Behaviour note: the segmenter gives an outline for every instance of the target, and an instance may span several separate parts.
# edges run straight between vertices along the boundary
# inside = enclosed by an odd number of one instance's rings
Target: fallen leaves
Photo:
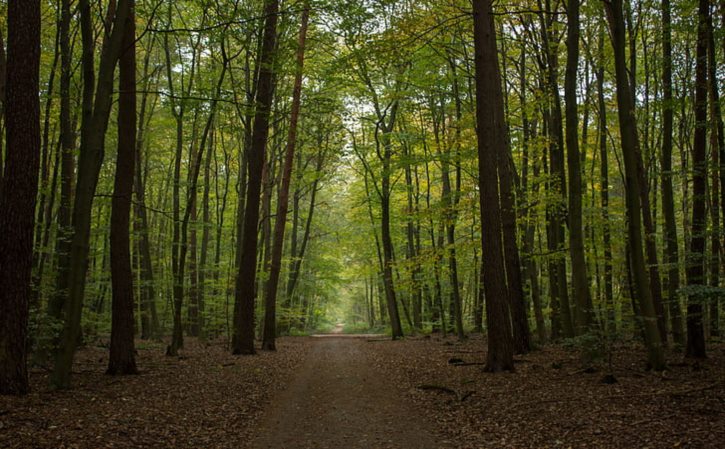
[[[141,372],[139,376],[112,377],[104,375],[107,351],[100,347],[88,347],[78,352],[76,369],[82,368],[74,377],[73,389],[66,391],[52,391],[48,389],[47,372],[35,371],[31,375],[32,393],[24,398],[0,397],[0,447],[7,448],[242,448],[248,443],[258,418],[273,393],[283,387],[304,358],[309,346],[307,339],[284,338],[279,340],[277,353],[261,352],[258,356],[244,357],[230,355],[222,342],[202,343],[188,338],[181,358],[171,358],[163,355],[163,345],[144,344],[138,352],[138,364]]]
[[[668,448],[676,447],[699,448],[724,447],[725,431],[725,345],[712,347],[708,361],[682,363],[680,354],[670,354],[670,369],[666,374],[646,371],[642,359],[643,350],[635,345],[625,345],[616,349],[611,372],[601,366],[594,369],[581,365],[581,359],[575,351],[568,351],[558,346],[550,346],[523,356],[517,356],[515,373],[485,374],[477,364],[485,361],[485,340],[477,335],[464,342],[439,338],[406,340],[370,346],[377,364],[408,396],[414,404],[439,423],[439,437],[460,448],[623,448],[635,447]],[[616,377],[617,382],[610,384],[601,382],[604,375]],[[463,401],[457,400],[469,391],[475,392]],[[446,389],[423,388],[419,386],[440,386]],[[451,362],[453,352],[458,360]]]

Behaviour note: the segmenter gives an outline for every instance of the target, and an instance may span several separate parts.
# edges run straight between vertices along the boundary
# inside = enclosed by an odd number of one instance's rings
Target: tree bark
[[[73,233],[68,261],[70,268],[59,269],[59,275],[68,274],[68,294],[64,306],[64,323],[51,380],[52,385],[58,388],[69,388],[71,371],[76,348],[80,335],[81,316],[86,283],[86,273],[88,268],[89,244],[93,201],[104,156],[105,137],[112,105],[112,98],[115,70],[121,50],[125,20],[129,12],[129,0],[119,0],[113,15],[110,10],[108,15],[112,20],[112,30],[105,35],[101,52],[98,75],[96,80],[94,64],[95,57],[94,46],[95,34],[93,28],[90,0],[80,0],[79,5],[83,47],[82,64],[84,80],[82,101],[83,111],[78,172],[72,215],[72,223]]]
[[[253,129],[252,143],[248,157],[249,179],[246,197],[243,233],[238,240],[241,244],[241,255],[238,274],[236,279],[232,352],[236,354],[254,354],[255,316],[254,310],[255,302],[257,244],[257,232],[259,221],[259,211],[261,187],[261,177],[269,131],[269,121],[274,93],[274,56],[277,38],[277,27],[279,4],[278,0],[267,0],[265,6],[265,16],[264,33],[260,58],[260,71],[257,85],[256,108]]]
[[[582,210],[582,191],[581,156],[579,147],[578,124],[577,80],[579,55],[580,21],[579,12],[580,0],[568,0],[567,7],[568,24],[567,29],[567,57],[564,88],[565,94],[566,142],[567,154],[568,178],[568,199],[569,249],[572,271],[572,292],[574,297],[575,313],[575,333],[579,335],[589,332],[594,324],[594,314],[588,282],[586,261],[585,257]]]
[[[273,247],[271,256],[269,277],[265,294],[265,316],[262,348],[266,350],[276,350],[275,344],[276,332],[276,299],[280,275],[286,222],[289,202],[289,192],[297,138],[297,128],[301,103],[302,81],[304,64],[305,46],[309,17],[309,7],[306,3],[302,13],[297,52],[297,65],[293,91],[293,95],[283,170],[277,205]]]
[[[112,323],[109,361],[107,374],[137,374],[135,358],[134,333],[134,303],[133,276],[131,262],[129,225],[135,168],[136,138],[136,95],[135,0],[129,0],[129,12],[124,24],[122,52],[119,61],[118,147],[112,204],[110,237],[112,292]]]
[[[662,79],[663,99],[662,124],[661,175],[662,206],[665,223],[665,260],[667,264],[667,289],[668,295],[667,302],[670,315],[672,336],[674,342],[680,344],[684,342],[681,310],[678,291],[680,287],[679,254],[672,179],[673,119],[674,107],[672,93],[672,29],[670,0],[662,0],[662,24],[663,58]]]
[[[566,239],[565,226],[567,219],[566,203],[567,195],[564,161],[564,146],[565,142],[562,121],[561,101],[558,84],[558,50],[553,44],[555,22],[550,0],[545,0],[546,18],[542,13],[542,41],[545,49],[546,71],[545,88],[548,93],[548,107],[549,167],[551,180],[548,188],[553,194],[547,209],[547,219],[549,226],[547,242],[553,258],[549,264],[552,286],[551,291],[552,303],[556,305],[552,313],[557,315],[556,326],[552,322],[552,338],[574,336],[574,326],[572,320],[567,279],[566,257],[562,255]]]
[[[482,229],[482,257],[485,261],[484,265],[484,287],[486,294],[486,310],[488,329],[488,347],[486,367],[487,371],[495,372],[514,369],[512,332],[509,316],[509,294],[505,277],[504,251],[502,244],[501,206],[498,189],[497,156],[505,151],[506,130],[503,120],[503,104],[493,14],[490,0],[474,0],[473,5],[476,85],[476,117],[478,140],[478,157],[480,200],[480,209]]]
[[[149,223],[146,208],[144,172],[143,168],[146,125],[147,95],[143,93],[141,105],[136,145],[136,155],[134,181],[135,201],[134,205],[136,241],[138,252],[140,280],[141,339],[159,338],[159,321],[156,306],[153,264],[151,257],[151,248],[149,236]],[[149,79],[151,76],[148,71],[151,52],[147,52],[144,62],[144,78]],[[145,92],[149,90],[150,81],[146,82]]]
[[[698,0],[698,26],[696,54],[695,95],[695,123],[694,140],[692,148],[692,234],[688,250],[686,273],[688,286],[696,287],[705,285],[706,207],[707,173],[706,143],[707,127],[707,24],[710,13],[708,0]],[[688,298],[687,311],[687,333],[686,356],[694,358],[706,358],[703,318],[704,309],[701,295],[691,292]]]
[[[10,0],[8,4],[7,85],[5,104],[12,113],[6,115],[6,132],[7,152],[0,192],[0,255],[0,359],[0,394],[24,395],[28,393],[27,350],[27,328],[29,309],[30,284],[33,258],[33,232],[40,160],[40,107],[38,93],[39,80],[41,9],[39,1]]]
[[[602,232],[604,264],[604,288],[605,330],[611,335],[617,332],[617,324],[615,310],[613,287],[613,275],[611,230],[609,212],[609,157],[607,143],[608,134],[607,115],[607,109],[605,100],[604,85],[605,66],[604,53],[605,25],[602,23],[599,35],[599,59],[596,77],[597,87],[597,104],[599,112],[598,130],[600,161],[600,183],[601,187],[600,196],[602,227]]]
[[[654,370],[662,370],[665,366],[664,354],[657,324],[657,318],[647,275],[642,238],[642,214],[640,200],[640,180],[638,170],[639,147],[634,106],[627,72],[625,52],[625,30],[622,9],[622,0],[613,0],[605,4],[610,27],[610,33],[615,59],[616,93],[625,169],[625,191],[627,215],[630,263],[632,269],[634,289],[639,302],[649,364]]]
[[[710,113],[710,148],[711,156],[710,179],[710,213],[712,225],[711,242],[711,252],[709,262],[710,279],[709,284],[714,287],[720,287],[720,274],[722,263],[722,235],[720,211],[721,189],[725,188],[720,180],[724,177],[721,157],[725,154],[725,131],[721,111],[719,89],[717,79],[717,65],[712,16],[711,13],[708,17],[708,86]],[[714,337],[720,336],[720,306],[723,298],[712,298],[709,307],[709,325],[710,335]]]

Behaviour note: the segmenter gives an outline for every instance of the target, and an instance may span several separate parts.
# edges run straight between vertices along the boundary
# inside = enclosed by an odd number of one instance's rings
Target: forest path
[[[307,359],[286,389],[276,396],[264,414],[257,430],[259,437],[251,444],[254,449],[333,448],[412,448],[424,449],[446,447],[439,444],[429,430],[430,426],[405,399],[402,393],[375,367],[365,339],[341,336],[337,337],[316,338]]]

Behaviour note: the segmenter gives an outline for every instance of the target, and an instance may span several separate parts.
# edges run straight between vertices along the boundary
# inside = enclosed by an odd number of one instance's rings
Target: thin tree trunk
[[[694,141],[692,149],[692,182],[693,186],[692,197],[692,235],[688,249],[686,273],[688,286],[700,287],[706,284],[705,273],[706,219],[707,161],[706,155],[707,115],[707,26],[709,14],[709,0],[698,0],[698,26],[696,56],[695,103],[695,124]],[[703,299],[700,295],[691,292],[688,298],[687,313],[687,333],[686,356],[694,358],[706,358],[703,318],[704,307],[702,303]]]
[[[69,279],[71,243],[73,232],[71,225],[72,214],[73,186],[75,167],[74,155],[76,140],[75,131],[71,116],[71,103],[70,92],[72,72],[72,60],[70,36],[70,27],[71,15],[70,0],[62,0],[61,7],[61,16],[59,25],[61,60],[60,95],[60,137],[61,145],[60,194],[57,221],[58,228],[56,238],[55,249],[57,269],[55,288],[48,302],[46,312],[50,322],[58,323],[62,317],[62,312],[68,293],[68,283]],[[44,365],[49,357],[49,351],[54,350],[57,344],[57,337],[46,345],[41,345],[34,357],[36,364]]]
[[[710,106],[710,142],[711,160],[710,177],[711,181],[710,192],[710,212],[712,224],[711,245],[711,253],[709,262],[710,274],[710,286],[719,288],[720,280],[720,272],[722,264],[722,234],[720,214],[721,189],[725,188],[720,181],[723,175],[721,156],[725,151],[725,131],[721,111],[719,89],[717,81],[717,67],[712,16],[708,15],[708,86]],[[719,309],[722,298],[712,298],[709,308],[709,323],[710,335],[714,337],[720,336],[720,313]]]
[[[667,288],[668,296],[667,300],[671,323],[671,329],[674,342],[680,344],[684,342],[682,322],[682,315],[678,293],[680,286],[679,255],[672,179],[673,119],[672,77],[672,30],[670,0],[663,0],[662,4],[663,58],[662,80],[663,90],[663,109],[662,113],[663,129],[661,156],[661,174],[662,206],[665,223],[665,258],[667,265]]]
[[[565,239],[565,224],[567,220],[566,202],[567,196],[564,161],[564,133],[562,127],[562,119],[561,102],[558,85],[558,53],[556,47],[552,46],[555,22],[550,0],[545,0],[546,19],[541,15],[542,29],[542,39],[546,53],[546,78],[545,85],[549,96],[548,129],[549,141],[550,175],[552,180],[549,186],[553,199],[547,211],[547,219],[550,223],[549,238],[550,251],[554,252],[555,259],[550,262],[550,267],[552,279],[552,294],[557,299],[552,299],[558,307],[552,312],[558,314],[558,324],[561,328],[551,332],[553,337],[557,337],[560,330],[564,337],[572,337],[574,334],[567,282],[566,258],[557,254],[564,251]]]
[[[83,50],[82,61],[84,81],[83,90],[83,113],[77,182],[75,192],[72,220],[73,233],[68,261],[70,268],[59,270],[59,275],[68,274],[68,295],[64,305],[64,323],[51,380],[52,385],[58,388],[70,388],[70,378],[74,355],[81,331],[81,318],[88,264],[92,206],[104,155],[105,136],[112,104],[112,96],[115,70],[122,47],[124,24],[129,12],[129,0],[119,0],[115,10],[115,14],[111,14],[114,4],[109,5],[108,19],[112,19],[112,30],[104,36],[97,80],[94,65],[95,56],[94,45],[95,34],[93,30],[91,5],[89,0],[80,0],[79,5]]]
[[[640,201],[640,180],[638,170],[639,160],[637,127],[634,106],[627,71],[625,53],[625,30],[622,9],[622,0],[613,0],[605,4],[610,26],[610,34],[614,51],[618,109],[625,169],[625,191],[627,215],[630,263],[632,268],[634,289],[640,304],[640,308],[649,364],[654,370],[662,370],[665,365],[664,354],[657,324],[657,317],[649,284],[645,263],[642,236],[642,213]]]
[[[135,145],[136,156],[134,182],[135,198],[134,209],[135,219],[134,224],[137,237],[137,243],[140,277],[141,339],[159,338],[159,321],[156,306],[154,276],[149,237],[149,225],[146,208],[145,191],[146,186],[143,169],[146,125],[146,115],[148,94],[144,93],[142,97],[137,138]],[[149,79],[150,75],[148,70],[151,52],[147,52],[144,62],[144,78]],[[144,89],[145,93],[149,90],[150,82],[148,80]]]
[[[273,247],[271,256],[269,277],[265,294],[265,312],[264,331],[262,347],[266,350],[275,350],[276,326],[276,299],[280,275],[286,222],[289,200],[289,191],[297,138],[297,128],[301,103],[302,81],[304,64],[305,46],[309,17],[309,8],[306,3],[302,13],[297,52],[297,65],[293,91],[290,122],[288,132],[286,149],[280,189],[277,205]]]
[[[597,81],[597,101],[599,113],[598,129],[600,160],[600,182],[601,188],[600,193],[602,228],[602,236],[604,247],[603,253],[604,259],[604,308],[606,312],[605,329],[611,335],[616,333],[617,327],[613,290],[613,272],[611,231],[609,213],[609,158],[607,144],[608,133],[607,120],[607,112],[604,89],[605,62],[604,55],[605,25],[602,23],[599,34],[599,64],[596,75]]]
[[[579,56],[580,23],[579,12],[580,0],[567,0],[567,14],[568,20],[566,45],[567,49],[567,58],[565,74],[565,98],[566,138],[568,177],[568,196],[569,252],[571,260],[572,274],[572,292],[574,297],[575,313],[575,333],[579,335],[589,332],[594,323],[594,313],[588,284],[587,265],[585,259],[582,208],[582,195],[581,156],[579,146],[578,125],[577,77]]]

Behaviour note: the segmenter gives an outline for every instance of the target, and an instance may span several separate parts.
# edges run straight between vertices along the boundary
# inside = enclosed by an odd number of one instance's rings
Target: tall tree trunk
[[[283,246],[289,200],[289,192],[297,138],[297,128],[301,103],[302,81],[304,64],[305,46],[309,17],[309,7],[306,3],[302,13],[297,52],[297,65],[293,91],[293,95],[290,120],[281,183],[277,205],[274,233],[274,240],[271,257],[269,277],[265,294],[265,313],[264,330],[262,347],[266,350],[275,350],[276,326],[276,299],[281,268]]]
[[[514,186],[515,170],[511,156],[508,138],[508,132],[504,136],[503,146],[499,148],[499,152],[497,156],[502,222],[503,242],[506,270],[507,286],[509,295],[514,343],[514,351],[519,354],[528,353],[531,349],[531,339],[527,313],[523,290],[523,280],[521,270],[521,262],[516,240],[516,216]]]
[[[33,254],[33,231],[40,159],[40,106],[38,96],[40,57],[40,43],[41,9],[39,1],[10,0],[8,4],[7,87],[5,103],[11,114],[6,114],[6,131],[7,153],[4,175],[1,180],[0,201],[0,264],[0,368],[0,394],[23,395],[29,391],[27,367],[27,335],[28,311]]]
[[[406,227],[406,242],[407,260],[411,264],[410,273],[410,278],[412,290],[412,305],[413,325],[416,330],[422,330],[422,300],[420,272],[420,265],[417,258],[418,255],[415,241],[416,235],[415,224],[418,219],[418,211],[413,199],[414,191],[411,161],[412,157],[410,145],[406,144],[403,146],[405,153],[406,162],[404,167],[405,173],[407,208]]]
[[[112,323],[108,374],[136,374],[137,370],[135,361],[133,276],[131,264],[129,223],[133,191],[136,144],[136,87],[135,0],[130,0],[129,12],[124,24],[123,49],[119,61],[118,148],[116,162],[116,169],[112,202],[110,239],[112,290]]]
[[[451,193],[447,235],[449,251],[449,270],[451,278],[452,290],[452,299],[454,306],[454,320],[457,335],[459,339],[465,338],[463,323],[463,301],[460,293],[458,267],[456,254],[455,235],[455,230],[458,219],[458,210],[461,194],[462,170],[460,156],[462,117],[462,108],[456,63],[449,54],[448,62],[451,71],[452,81],[452,91],[455,108],[455,123],[453,161],[453,165],[455,169],[455,183]]]
[[[74,155],[76,140],[75,131],[71,115],[71,101],[70,94],[72,71],[72,61],[70,32],[71,14],[70,0],[61,0],[61,15],[59,25],[59,44],[61,55],[60,97],[60,139],[61,145],[60,192],[59,205],[57,215],[57,232],[55,246],[55,251],[57,268],[55,288],[48,301],[46,312],[50,322],[57,323],[61,320],[63,307],[68,294],[71,242],[73,232],[71,224],[73,185],[75,166]],[[53,336],[52,341],[40,346],[34,355],[34,362],[44,366],[57,344],[57,337]]]
[[[189,242],[188,246],[189,250],[188,263],[189,280],[188,299],[189,299],[187,311],[189,324],[188,331],[189,336],[198,337],[200,332],[199,299],[199,284],[197,231],[198,225],[198,210],[197,206],[198,198],[198,189],[189,192],[190,201],[189,206],[191,208],[189,220]],[[190,160],[195,160],[197,152],[196,147],[197,143],[194,135],[191,143]],[[196,124],[195,122],[193,134],[196,134]]]
[[[613,0],[605,5],[610,27],[610,33],[615,59],[616,91],[620,127],[625,169],[625,190],[628,230],[628,251],[633,277],[633,284],[639,303],[649,363],[654,370],[662,370],[665,365],[664,354],[657,324],[657,319],[645,264],[642,236],[642,214],[640,200],[640,180],[638,170],[639,147],[635,113],[626,64],[625,49],[625,30],[622,9],[622,0]]]
[[[204,164],[203,190],[202,199],[202,233],[199,264],[199,273],[198,277],[199,285],[198,297],[199,331],[199,337],[206,337],[206,326],[205,322],[206,312],[206,280],[208,272],[207,262],[209,255],[209,246],[211,235],[211,217],[210,204],[211,182],[210,178],[211,174],[211,161],[215,156],[215,131],[212,127],[211,133],[208,139],[208,147]]]
[[[588,332],[594,324],[594,313],[588,283],[586,258],[585,260],[582,208],[582,189],[581,156],[579,147],[578,124],[577,80],[579,56],[580,22],[579,12],[580,0],[567,0],[567,14],[568,20],[566,45],[567,49],[567,57],[564,88],[565,97],[566,139],[569,190],[568,188],[569,249],[572,271],[572,292],[574,297],[575,313],[575,333],[580,335]]]
[[[286,290],[286,296],[291,299],[294,292],[299,278],[302,262],[304,258],[309,240],[312,222],[316,205],[317,195],[319,190],[318,185],[323,174],[323,170],[326,153],[326,151],[321,149],[317,156],[315,171],[315,178],[311,186],[310,191],[309,207],[302,238],[298,250],[292,252],[292,261],[290,265],[290,272]]]
[[[694,140],[692,148],[692,182],[693,186],[692,197],[692,234],[687,255],[687,264],[686,273],[688,286],[702,286],[706,284],[705,273],[706,216],[707,164],[706,152],[707,122],[707,25],[710,12],[708,0],[698,0],[698,26],[696,54],[695,105],[695,123]],[[703,298],[699,295],[691,292],[688,298],[687,313],[687,333],[686,356],[696,358],[705,358],[706,354],[703,320]]]
[[[381,119],[378,125],[382,133],[381,142],[376,143],[382,146],[382,166],[380,194],[381,206],[381,240],[383,251],[383,282],[393,340],[404,336],[399,313],[393,276],[393,268],[394,260],[391,230],[391,198],[392,194],[391,183],[392,141],[391,134],[395,125],[399,101],[395,99],[390,109],[390,117],[386,125],[379,114]]]
[[[112,30],[104,36],[97,80],[94,65],[95,58],[94,43],[95,35],[93,27],[90,0],[80,0],[79,5],[83,49],[82,62],[84,84],[83,89],[83,112],[77,180],[72,215],[72,223],[73,233],[68,261],[70,268],[59,270],[59,276],[67,272],[68,280],[68,295],[64,305],[64,323],[58,350],[56,354],[54,370],[51,376],[51,383],[57,388],[69,388],[73,360],[80,333],[81,316],[84,297],[88,264],[92,206],[104,155],[105,136],[111,109],[115,70],[121,50],[125,22],[129,12],[129,0],[119,0],[113,15],[109,9],[108,17],[112,19]]]
[[[60,58],[60,27],[57,27],[54,54],[47,85],[42,127],[40,167],[40,180],[38,204],[36,214],[34,239],[35,267],[32,277],[31,286],[31,308],[38,308],[40,298],[40,285],[42,281],[42,266],[45,261],[46,252],[43,243],[43,237],[50,224],[50,220],[45,220],[48,215],[46,204],[49,196],[54,196],[53,185],[50,185],[51,141],[55,141],[55,125],[51,134],[50,127],[52,107],[55,99],[54,88],[58,62]],[[3,109],[0,105],[0,115]]]
[[[439,155],[441,159],[441,176],[442,180],[441,199],[442,211],[440,235],[445,235],[445,244],[442,249],[449,262],[448,271],[450,287],[449,309],[450,325],[460,341],[465,338],[462,320],[460,290],[458,280],[457,264],[455,254],[455,221],[457,221],[456,202],[451,186],[450,171],[451,148],[445,144],[445,150],[441,149],[441,145],[438,128],[444,126],[446,121],[445,102],[441,101],[440,124],[434,123],[434,130],[439,149]]]
[[[672,93],[672,29],[670,0],[663,0],[662,4],[663,58],[662,78],[663,98],[662,125],[661,174],[662,205],[665,231],[665,260],[668,266],[667,275],[668,308],[670,315],[672,336],[674,342],[680,344],[684,342],[681,311],[678,291],[680,287],[679,256],[672,176],[673,123],[674,107]]]
[[[605,330],[611,335],[616,333],[617,326],[613,290],[613,275],[611,230],[609,214],[609,157],[607,143],[608,134],[607,115],[607,109],[605,100],[604,85],[605,66],[604,53],[605,25],[600,25],[598,49],[599,53],[599,58],[596,76],[597,88],[597,102],[599,113],[598,131],[600,160],[600,183],[601,187],[600,196],[601,210],[604,265],[604,308],[606,312],[605,323]]]
[[[7,59],[5,49],[5,44],[2,31],[0,31],[0,128],[1,130],[4,122],[7,79]],[[0,193],[2,193],[2,179],[4,175],[4,162],[3,139],[0,139]]]
[[[490,0],[473,0],[476,88],[476,117],[478,140],[478,157],[480,200],[480,209],[482,229],[482,257],[485,261],[484,268],[484,287],[486,294],[486,306],[488,330],[488,346],[486,370],[494,372],[514,369],[512,332],[509,316],[509,297],[505,274],[504,252],[502,241],[501,207],[498,190],[497,155],[504,153],[506,134],[503,114],[503,104],[493,14]]]
[[[567,220],[566,202],[567,198],[564,159],[564,133],[562,127],[562,119],[561,102],[558,84],[558,50],[554,44],[555,40],[555,22],[550,0],[545,0],[546,19],[541,15],[542,29],[542,39],[546,53],[546,76],[545,87],[548,94],[549,109],[548,114],[548,124],[550,171],[551,182],[549,188],[552,193],[552,199],[547,212],[547,219],[549,223],[548,242],[554,259],[550,263],[550,267],[552,279],[552,300],[557,306],[552,313],[558,314],[558,329],[552,330],[552,337],[557,337],[560,330],[563,337],[572,337],[574,333],[569,297],[567,278],[566,259],[563,255],[566,237],[565,232],[565,224]]]
[[[254,354],[255,316],[254,310],[255,302],[257,244],[257,230],[259,222],[259,211],[262,169],[264,164],[265,152],[269,131],[269,121],[274,93],[274,56],[277,38],[277,27],[279,4],[278,0],[267,0],[265,6],[265,16],[264,33],[260,58],[260,69],[256,92],[256,108],[253,129],[252,143],[248,157],[249,178],[245,206],[243,233],[238,240],[241,244],[241,255],[238,274],[236,279],[232,352],[236,354]]]
[[[721,189],[725,188],[721,181],[723,176],[721,156],[725,151],[725,131],[721,111],[719,89],[717,79],[717,67],[712,16],[711,13],[708,17],[708,86],[710,106],[710,142],[711,160],[710,177],[711,181],[710,192],[710,212],[712,223],[711,246],[711,253],[709,262],[710,272],[710,286],[719,287],[722,262],[722,234],[720,214]],[[719,309],[722,298],[712,298],[709,309],[710,336],[720,336],[720,313]]]
[[[139,119],[139,123],[136,144],[136,155],[134,181],[134,188],[136,200],[134,204],[135,219],[134,224],[137,241],[140,277],[141,339],[159,338],[159,321],[156,307],[153,265],[151,257],[151,248],[149,236],[149,225],[146,208],[145,191],[146,186],[143,169],[146,125],[146,115],[148,96],[145,92],[142,97]],[[151,76],[148,70],[150,59],[150,52],[147,52],[144,62],[144,78],[148,80]],[[149,87],[149,80],[143,90],[148,93]]]
[[[520,226],[523,234],[522,259],[522,286],[528,284],[528,289],[533,305],[536,324],[537,337],[540,343],[544,343],[546,339],[546,329],[541,300],[538,269],[532,253],[534,252],[535,224],[537,216],[535,208],[529,201],[528,196],[529,184],[529,164],[532,138],[535,133],[536,125],[529,120],[527,99],[526,68],[527,53],[523,48],[521,54],[519,77],[520,86],[519,99],[521,104],[522,118],[522,168],[517,200],[519,205],[519,214],[524,215],[524,224]],[[532,194],[538,194],[539,186],[538,178],[540,171],[538,160],[534,159],[533,170]]]

